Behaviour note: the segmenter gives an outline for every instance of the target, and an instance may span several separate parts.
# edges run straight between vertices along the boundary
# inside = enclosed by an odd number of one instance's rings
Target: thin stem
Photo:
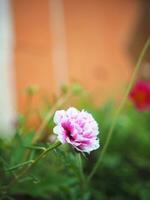
[[[30,168],[34,166],[38,161],[46,156],[48,152],[56,148],[61,145],[60,141],[56,141],[55,143],[51,145],[38,156],[36,160],[34,160],[34,161],[30,166]]]
[[[21,170],[20,174],[15,177],[16,178],[12,180],[8,186],[9,189],[10,187],[15,185],[21,177],[25,174],[33,167],[43,158],[47,155],[48,152],[56,148],[62,144],[58,141],[55,142],[55,143],[51,145],[46,149],[34,160],[32,160],[31,164],[22,171]]]
[[[82,185],[84,185],[85,180],[83,170],[82,160],[81,155],[80,153],[77,153],[77,155],[79,167],[80,174],[81,180]]]
[[[26,161],[22,163],[18,164],[7,169],[4,171],[7,172],[12,171],[17,169],[20,168],[25,167],[23,166],[28,165],[34,162],[32,161],[34,160],[28,160],[30,161]]]
[[[55,111],[59,108],[67,101],[70,96],[70,92],[68,90],[68,93],[64,96],[62,96],[62,97],[58,99],[54,105],[48,113],[44,119],[41,125],[35,134],[35,137],[33,139],[32,144],[36,144],[43,136],[43,132],[46,127],[48,123],[52,117]],[[30,152],[29,151],[25,151],[24,160],[28,159],[28,158],[30,154]]]
[[[99,157],[95,165],[88,178],[88,181],[90,181],[90,179],[91,179],[98,168],[107,150],[107,148],[111,139],[114,129],[120,113],[124,106],[128,98],[129,93],[133,85],[137,75],[137,73],[142,63],[144,57],[147,50],[150,45],[150,37],[146,42],[144,46],[144,47],[141,52],[138,60],[134,70],[130,81],[124,95],[119,107],[116,112],[111,126],[108,132],[108,135],[106,141]]]
[[[34,144],[41,139],[43,132],[43,131],[47,125],[49,121],[52,117],[55,111],[63,105],[66,101],[70,95],[69,93],[65,96],[64,96],[58,100],[46,116],[43,121],[41,125],[36,133],[34,139],[33,137],[33,141],[32,143]]]

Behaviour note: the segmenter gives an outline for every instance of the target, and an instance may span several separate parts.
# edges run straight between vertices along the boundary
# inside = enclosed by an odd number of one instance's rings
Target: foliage
[[[89,155],[81,155],[84,163],[80,163],[79,154],[68,145],[61,146],[51,151],[34,166],[30,169],[22,176],[17,177],[24,168],[30,167],[30,162],[38,157],[45,147],[46,149],[50,143],[53,124],[51,118],[48,122],[48,124],[43,133],[44,137],[35,145],[31,144],[36,133],[36,129],[30,126],[27,126],[28,119],[23,114],[19,115],[18,123],[15,136],[11,141],[1,140],[0,145],[0,199],[33,199],[48,200],[53,199],[58,200],[64,199],[77,200],[75,199],[90,200],[92,199],[97,200],[134,200],[150,200],[150,139],[149,135],[150,125],[150,111],[139,112],[129,104],[124,108],[117,121],[112,139],[105,155],[96,173],[90,182],[87,184],[87,178],[95,164],[100,154],[104,144],[116,110],[116,106],[112,102],[100,107],[95,107],[89,100],[86,95],[78,85],[73,87],[73,92],[79,96],[78,100],[72,98],[71,102],[76,102],[78,109],[83,108],[88,111],[91,112],[99,124],[100,128],[100,140],[101,146],[99,150],[93,152]],[[42,119],[46,116],[50,109],[54,106],[51,104],[50,106],[44,105],[39,112],[42,113]],[[83,164],[84,177],[82,173],[81,164]],[[66,95],[67,89],[65,86],[65,92],[61,95]],[[70,104],[66,104],[62,106],[67,106]]]

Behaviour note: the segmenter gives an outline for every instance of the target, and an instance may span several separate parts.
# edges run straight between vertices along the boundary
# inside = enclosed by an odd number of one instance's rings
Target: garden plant
[[[63,199],[76,200],[150,200],[150,95],[150,82],[147,80],[138,80],[137,75],[145,54],[150,44],[150,40],[148,40],[145,45],[141,53],[131,79],[119,106],[114,101],[110,101],[102,106],[95,106],[92,102],[87,92],[78,84],[73,84],[69,86],[63,86],[59,97],[55,97],[53,100],[45,102],[39,107],[33,110],[31,101],[38,92],[34,86],[27,87],[26,94],[28,99],[27,112],[23,114],[19,113],[17,119],[14,124],[15,130],[15,135],[11,138],[0,138],[0,200],[23,200],[29,199],[46,200],[59,200]],[[29,124],[30,119],[36,114],[36,121],[34,125]]]

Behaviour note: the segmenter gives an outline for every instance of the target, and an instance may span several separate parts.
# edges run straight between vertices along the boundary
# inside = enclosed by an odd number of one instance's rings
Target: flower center
[[[64,128],[66,136],[67,137],[71,140],[74,140],[74,137],[72,135],[73,127],[70,122],[64,122],[66,123],[62,123],[62,127]]]

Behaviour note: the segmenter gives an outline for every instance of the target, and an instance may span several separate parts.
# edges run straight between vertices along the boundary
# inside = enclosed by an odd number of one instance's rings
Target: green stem
[[[7,172],[15,170],[19,168],[21,168],[25,166],[26,165],[28,165],[34,162],[33,160],[28,160],[30,161],[26,161],[11,167],[5,170],[5,172]]]
[[[68,90],[68,93],[64,96],[63,96],[59,99],[58,100],[48,113],[44,119],[41,125],[35,134],[35,137],[33,139],[32,144],[36,144],[44,135],[43,132],[46,127],[48,123],[52,117],[55,111],[59,108],[67,101],[70,96],[70,92]],[[25,151],[24,160],[27,160],[30,154],[30,152],[29,151]]]
[[[45,151],[47,149],[44,147],[39,146],[27,145],[23,145],[23,147],[31,150],[40,150]]]
[[[133,85],[140,67],[144,57],[147,50],[150,45],[150,37],[146,42],[144,46],[144,47],[141,52],[138,60],[133,73],[131,79],[131,81],[129,83],[122,100],[119,107],[116,112],[111,126],[108,132],[108,135],[106,141],[99,157],[95,165],[88,178],[88,182],[92,178],[99,166],[99,165],[101,162],[107,150],[107,148],[111,139],[114,129],[120,113],[124,106],[128,98],[129,93]]]
[[[56,148],[61,145],[61,142],[60,141],[56,141],[54,144],[50,145],[47,149],[42,152],[34,162],[34,163],[30,165],[30,168],[34,166],[38,161],[46,156],[48,152]]]
[[[43,131],[52,117],[55,111],[63,105],[66,101],[70,95],[70,93],[67,93],[66,96],[64,96],[57,101],[56,103],[49,112],[44,119],[41,125],[36,133],[34,139],[33,137],[33,142],[31,143],[35,144],[36,143],[40,140],[43,135]]]
[[[81,154],[79,153],[77,153],[78,164],[80,173],[81,185],[85,186],[84,185],[85,179],[84,177],[83,168]]]
[[[12,180],[8,186],[9,189],[10,187],[15,185],[21,177],[25,174],[33,167],[43,158],[47,155],[48,152],[56,148],[62,144],[58,141],[55,142],[55,143],[51,145],[46,149],[34,160],[32,160],[31,164],[23,170],[21,171],[19,175],[17,175],[15,179]]]

